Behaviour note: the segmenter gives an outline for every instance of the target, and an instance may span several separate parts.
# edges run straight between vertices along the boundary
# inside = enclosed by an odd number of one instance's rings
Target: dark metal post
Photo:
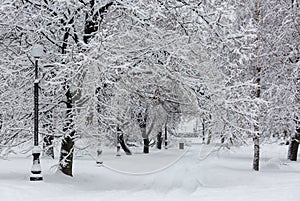
[[[165,149],[169,148],[168,147],[168,143],[167,134],[167,122],[165,125]]]
[[[43,178],[41,174],[40,158],[40,155],[41,151],[39,146],[37,145],[39,144],[38,139],[38,118],[39,120],[38,113],[39,113],[38,108],[39,105],[38,100],[38,87],[39,89],[38,82],[38,58],[35,58],[35,72],[34,91],[34,147],[32,152],[33,158],[33,165],[31,169],[31,173],[32,173],[30,177],[30,181],[39,181],[43,180]]]
[[[38,106],[39,106],[38,99],[38,86],[38,61],[36,58],[35,63],[35,73],[34,90],[34,146],[38,146],[38,121],[39,117]]]
[[[202,126],[202,142],[204,145],[205,141],[205,120],[203,117]]]

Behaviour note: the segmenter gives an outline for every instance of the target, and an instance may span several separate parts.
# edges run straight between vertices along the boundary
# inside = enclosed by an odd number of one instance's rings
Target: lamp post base
[[[39,158],[41,150],[40,149],[38,146],[34,146],[32,153],[33,157],[33,165],[31,169],[31,172],[30,181],[41,181],[43,180],[43,176],[41,175],[41,171],[40,158]]]
[[[30,181],[43,181],[43,176],[40,174],[31,174],[30,179]]]

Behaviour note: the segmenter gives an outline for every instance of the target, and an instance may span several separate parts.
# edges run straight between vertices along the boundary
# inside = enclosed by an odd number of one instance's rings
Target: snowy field
[[[41,163],[44,178],[44,182],[30,182],[29,178],[32,161],[30,154],[26,156],[12,156],[5,160],[0,160],[0,201],[112,201],[116,200],[121,201],[153,201],[157,200],[170,201],[187,201],[191,200],[200,201],[242,201],[257,201],[300,200],[299,186],[300,182],[300,163],[286,161],[287,147],[274,144],[262,146],[261,172],[251,171],[252,155],[252,147],[244,147],[218,150],[217,146],[194,144],[184,150],[173,148],[160,151],[152,149],[149,155],[140,154],[140,150],[135,150],[135,154],[131,156],[122,155],[116,158],[114,150],[104,150],[103,156],[104,166],[99,167],[91,157],[84,156],[76,159],[74,165],[74,177],[70,178],[56,172],[56,167],[57,160],[42,158]]]

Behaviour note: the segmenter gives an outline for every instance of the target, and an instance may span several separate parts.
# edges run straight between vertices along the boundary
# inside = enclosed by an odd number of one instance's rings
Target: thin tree
[[[254,149],[253,168],[256,172],[257,171],[259,170],[260,152],[260,139],[259,120],[260,114],[258,110],[257,113],[256,121],[254,124],[254,135],[253,139],[254,145]],[[256,55],[255,70],[255,74],[256,80],[255,78],[256,86],[255,98],[260,99],[261,95],[261,67],[259,61],[259,45],[256,46]],[[258,25],[260,21],[260,4],[259,0],[257,0],[255,3],[255,20],[257,24]],[[259,40],[259,36],[257,33],[257,43],[258,45]],[[259,111],[259,107],[258,105],[258,109]]]

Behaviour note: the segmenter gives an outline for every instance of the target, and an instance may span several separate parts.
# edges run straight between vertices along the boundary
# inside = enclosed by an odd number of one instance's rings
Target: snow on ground
[[[274,144],[262,146],[261,172],[251,171],[252,155],[252,147],[243,147],[228,149],[218,149],[218,146],[194,144],[184,150],[174,148],[158,151],[153,148],[148,156],[140,153],[141,148],[134,150],[135,155],[129,156],[123,154],[120,158],[115,156],[115,150],[104,149],[103,156],[104,166],[99,167],[92,158],[85,156],[76,159],[74,165],[74,177],[70,178],[56,172],[56,166],[57,160],[43,158],[41,162],[44,178],[44,182],[30,182],[29,178],[32,159],[30,155],[25,156],[12,156],[7,160],[0,160],[0,201],[56,201],[60,200],[69,201],[132,201],[139,200],[148,201],[162,200],[166,201],[189,200],[213,201],[240,200],[246,201],[299,200],[300,196],[299,186],[300,182],[300,162],[290,162],[286,160],[287,147]]]

